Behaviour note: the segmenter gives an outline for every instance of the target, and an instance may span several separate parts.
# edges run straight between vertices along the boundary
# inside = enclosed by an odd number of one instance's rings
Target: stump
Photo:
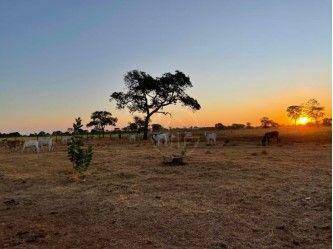
[[[180,155],[173,155],[169,156],[164,156],[163,159],[163,163],[167,165],[174,166],[179,165],[183,165],[185,164],[184,160],[184,156]]]

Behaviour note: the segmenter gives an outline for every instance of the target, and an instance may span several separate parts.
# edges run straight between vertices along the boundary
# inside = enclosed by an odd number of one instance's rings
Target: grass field
[[[0,147],[0,244],[4,248],[285,248],[331,248],[331,128],[281,128],[282,144],[265,147],[259,146],[259,140],[264,132],[262,129],[219,131],[219,140],[217,146],[208,146],[203,142],[188,147],[187,165],[170,167],[162,164],[162,156],[178,150],[175,146],[155,148],[151,143],[131,143],[109,139],[94,139],[94,156],[92,164],[86,174],[85,181],[78,181],[73,177],[71,164],[67,158],[65,146],[57,145],[54,152],[31,153],[11,152]],[[222,146],[222,140],[226,138],[230,140],[229,146]]]

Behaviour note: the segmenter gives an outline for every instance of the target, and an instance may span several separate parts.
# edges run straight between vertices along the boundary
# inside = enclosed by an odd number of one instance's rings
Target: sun
[[[308,117],[304,116],[303,116],[299,118],[298,118],[296,122],[297,122],[297,124],[301,125],[305,125],[310,122],[310,119]]]

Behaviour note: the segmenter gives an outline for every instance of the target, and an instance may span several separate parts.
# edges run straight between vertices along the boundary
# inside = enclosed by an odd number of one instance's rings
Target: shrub
[[[81,138],[74,135],[73,135],[68,145],[68,156],[70,161],[72,162],[74,170],[80,174],[81,175],[87,170],[91,162],[93,153],[92,148],[92,146],[90,146],[86,149],[84,148],[84,144]]]

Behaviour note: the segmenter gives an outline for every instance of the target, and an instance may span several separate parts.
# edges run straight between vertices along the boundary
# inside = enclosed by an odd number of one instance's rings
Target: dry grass
[[[234,146],[206,146],[203,142],[194,148],[190,148],[186,166],[170,167],[162,165],[162,156],[176,150],[168,147],[157,150],[150,144],[121,144],[107,140],[109,145],[98,140],[99,146],[95,148],[94,159],[85,181],[80,182],[73,180],[71,166],[66,157],[65,147],[57,146],[55,153],[44,152],[40,154],[0,151],[0,244],[5,248],[280,248],[284,247],[315,248],[330,248],[331,238],[331,153],[330,132],[316,131],[318,135],[309,135],[312,131],[292,135],[292,131],[282,133],[284,144],[279,146],[260,147],[253,138],[263,133],[252,129],[251,134],[223,133],[234,141]]]

